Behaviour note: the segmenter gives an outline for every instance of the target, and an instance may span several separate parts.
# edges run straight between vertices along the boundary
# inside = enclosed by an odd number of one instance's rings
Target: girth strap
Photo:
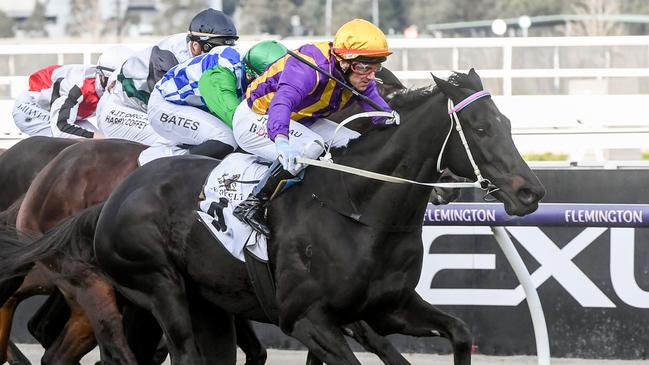
[[[244,249],[245,265],[257,299],[262,309],[269,320],[273,323],[278,323],[279,319],[279,311],[276,300],[276,287],[274,278],[271,270],[268,261],[261,259],[255,255],[246,247]],[[253,232],[248,240],[253,239],[254,232]]]

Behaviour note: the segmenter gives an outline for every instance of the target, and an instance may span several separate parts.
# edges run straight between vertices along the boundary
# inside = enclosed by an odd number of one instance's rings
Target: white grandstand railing
[[[489,54],[500,60],[500,65],[489,62],[491,67],[476,69],[482,78],[500,84],[500,90],[492,90],[497,104],[503,113],[511,119],[514,133],[522,138],[526,147],[538,150],[545,144],[560,148],[553,141],[563,140],[562,135],[573,138],[567,145],[578,143],[589,144],[602,143],[602,148],[619,148],[624,145],[630,148],[645,148],[646,143],[631,137],[648,136],[644,128],[649,125],[649,114],[645,111],[649,102],[649,95],[631,92],[627,95],[516,95],[513,91],[513,83],[519,79],[583,79],[601,81],[610,78],[649,78],[649,67],[638,67],[637,63],[632,67],[562,68],[558,58],[561,51],[575,47],[611,47],[617,52],[625,52],[630,46],[637,52],[649,54],[649,36],[624,37],[481,38],[415,39],[389,38],[389,45],[395,52],[387,66],[400,65],[391,68],[398,77],[410,85],[432,84],[430,73],[443,77],[450,75],[450,70],[467,71],[460,66],[467,63],[462,54],[465,50],[478,49],[489,49]],[[8,99],[0,100],[0,141],[22,138],[11,121],[11,99],[26,87],[27,76],[16,74],[16,59],[10,55],[56,55],[57,63],[63,63],[67,55],[75,55],[85,63],[90,63],[111,44],[83,43],[11,44],[3,40],[0,44],[0,56],[7,60],[7,75],[0,75],[0,89],[9,90]],[[548,68],[513,68],[516,49],[552,47],[556,59]],[[426,49],[450,52],[449,69],[427,70],[416,64],[411,51],[417,51],[418,57]],[[320,39],[285,39],[281,41],[290,48],[295,48],[305,43]],[[135,50],[145,47],[150,42],[136,39],[124,42]],[[246,49],[257,41],[248,39],[239,43]],[[598,138],[610,131],[611,135],[607,138]],[[594,133],[593,128],[600,128],[602,132]],[[623,131],[622,127],[630,128],[633,132]],[[534,133],[537,138],[526,138]],[[544,136],[549,140],[543,143]]]

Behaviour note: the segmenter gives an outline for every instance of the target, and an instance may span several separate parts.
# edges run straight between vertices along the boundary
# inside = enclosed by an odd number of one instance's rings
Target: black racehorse
[[[56,164],[50,164],[47,173],[41,173],[37,187],[31,187],[29,199],[21,205],[22,224],[18,226],[23,231],[44,232],[65,216],[84,207],[103,200],[116,184],[135,168],[134,162],[141,148],[132,143],[116,141],[92,141],[80,144],[79,148],[68,151],[67,155],[59,157]],[[384,94],[404,87],[389,71],[385,70],[381,75],[385,80],[381,87]],[[381,356],[389,356],[392,349],[370,348]],[[65,348],[72,348],[72,352],[67,351],[66,355],[74,357],[80,345],[70,346],[68,341],[61,344],[69,344]],[[79,284],[90,280],[94,277],[86,274],[73,280]],[[78,339],[87,339],[92,343],[92,336],[82,336],[78,332],[66,331]],[[355,335],[372,335],[359,326]],[[380,345],[380,340],[369,340],[365,342],[368,346]],[[73,277],[71,268],[77,263],[69,262],[67,276]],[[76,331],[89,330],[88,326],[76,325]],[[53,351],[54,357],[63,358],[61,352]],[[54,317],[65,319],[65,313]],[[78,285],[87,289],[92,285]],[[112,151],[107,152],[106,148],[112,146]],[[104,303],[109,303],[108,298],[104,298]],[[67,297],[77,297],[68,293]],[[81,318],[86,318],[77,310]],[[440,197],[449,195],[441,193]],[[9,312],[6,318],[11,318]],[[33,274],[39,270],[32,270]],[[73,287],[66,284],[66,288]],[[106,305],[102,308],[111,308]]]
[[[464,323],[425,302],[415,291],[422,267],[422,219],[432,188],[416,185],[387,183],[318,168],[309,168],[303,181],[271,202],[267,218],[274,236],[268,243],[270,266],[276,282],[276,302],[279,309],[278,324],[285,333],[301,341],[316,358],[329,364],[359,364],[343,336],[341,326],[362,319],[381,335],[396,333],[415,336],[432,336],[438,333],[452,341],[456,364],[470,364],[471,334]],[[199,364],[201,354],[210,344],[195,333],[211,324],[224,336],[233,333],[230,314],[264,321],[266,317],[257,300],[244,265],[224,252],[197,220],[195,212],[202,183],[217,161],[195,157],[180,157],[155,161],[134,172],[113,192],[103,207],[96,228],[94,244],[97,262],[126,297],[154,314],[166,334],[174,364]],[[475,179],[474,169],[467,156],[471,155],[482,176],[498,189],[490,190],[512,216],[534,212],[546,191],[520,156],[512,141],[510,121],[500,113],[490,97],[482,97],[457,113],[465,138],[454,131],[445,145],[444,139],[450,127],[447,102],[449,98],[456,104],[476,96],[483,88],[479,76],[472,70],[467,74],[456,73],[447,81],[434,78],[438,87],[406,92],[395,96],[390,103],[401,113],[402,125],[378,127],[332,153],[335,162],[386,174],[422,181],[434,181],[439,175],[435,162],[442,153],[441,165],[462,176]],[[194,293],[223,310],[211,310],[203,321],[196,319],[195,306],[187,292]],[[233,363],[234,343],[227,346],[210,346],[222,364]],[[461,143],[464,138],[470,151]]]

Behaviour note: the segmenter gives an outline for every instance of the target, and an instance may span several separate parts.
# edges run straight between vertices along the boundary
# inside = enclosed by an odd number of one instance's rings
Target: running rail
[[[490,226],[494,236],[514,271],[524,290],[531,316],[534,330],[537,352],[537,360],[539,365],[550,365],[550,357],[549,339],[546,322],[538,294],[527,269],[504,226],[569,226],[592,227],[649,227],[649,204],[599,204],[577,203],[541,203],[535,212],[523,217],[507,216],[502,203],[451,203],[447,205],[437,206],[429,203],[424,218],[424,226],[447,225]]]
[[[490,226],[495,238],[513,269],[524,290],[532,319],[537,350],[538,365],[550,365],[550,358],[549,339],[546,322],[538,294],[527,269],[504,226],[568,226],[591,227],[649,227],[649,204],[601,204],[579,203],[542,203],[534,213],[522,217],[508,216],[501,203],[451,203],[443,206],[428,205],[424,218],[424,226],[445,225]]]

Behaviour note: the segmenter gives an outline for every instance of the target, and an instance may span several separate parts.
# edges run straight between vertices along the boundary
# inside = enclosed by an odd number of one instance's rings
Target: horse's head
[[[457,106],[464,101],[479,97],[457,112],[458,119],[467,142],[468,148],[464,146],[459,132],[453,131],[445,151],[443,151],[443,167],[448,167],[457,174],[469,178],[476,179],[476,173],[469,156],[473,157],[481,175],[498,189],[491,194],[504,203],[506,212],[511,215],[526,215],[537,209],[539,200],[545,195],[545,189],[536,176],[522,158],[512,140],[510,120],[500,112],[490,97],[484,97],[484,93],[476,94],[483,90],[481,79],[472,68],[468,74],[456,73],[446,81],[433,76],[436,84],[447,97]],[[454,149],[452,154],[448,149]]]

